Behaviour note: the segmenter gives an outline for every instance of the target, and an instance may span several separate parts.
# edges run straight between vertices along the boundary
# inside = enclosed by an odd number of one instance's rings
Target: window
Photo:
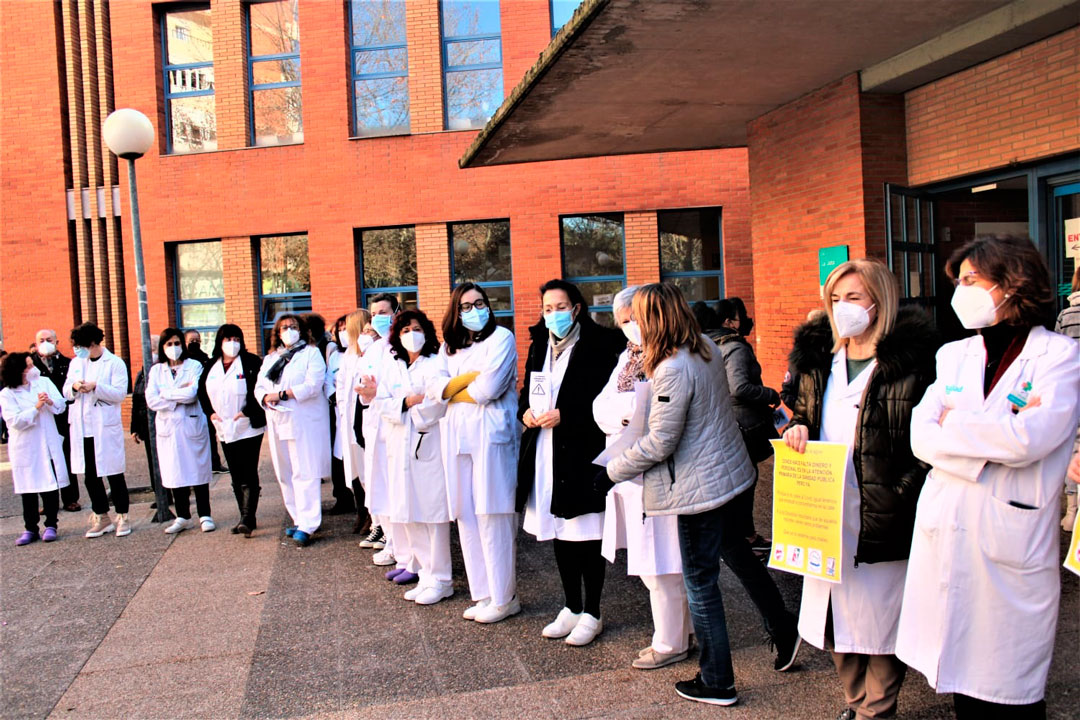
[[[406,35],[405,4],[402,0],[353,0],[350,4],[351,11],[353,118],[353,133],[357,136],[372,136],[409,133],[410,127],[410,115]]]
[[[694,210],[662,211],[657,213],[660,249],[661,279],[675,284],[683,293],[688,303],[692,304],[698,301],[714,303],[724,297],[724,286],[722,253],[721,208],[707,208]]]
[[[552,36],[554,36],[571,18],[582,0],[550,0],[550,11],[552,27]]]
[[[312,311],[308,238],[306,234],[261,237],[258,242],[260,277],[260,314],[263,333],[263,347],[268,350],[270,332],[278,315],[285,313],[303,314]]]
[[[368,307],[370,296],[384,292],[396,295],[402,307],[413,308],[417,307],[417,277],[415,229],[411,226],[404,227],[358,230],[358,242],[362,268],[361,287],[361,307]]]
[[[277,0],[272,2],[251,3],[248,7],[248,22],[249,84],[251,96],[252,142],[256,147],[303,142],[299,25],[298,20],[299,0]]]
[[[161,17],[163,46],[163,64],[165,99],[166,153],[186,153],[217,149],[212,30],[210,9],[207,5],[164,13]]]
[[[441,0],[442,59],[444,75],[445,128],[449,130],[462,130],[482,127],[503,101],[500,13],[498,0]]]
[[[510,227],[509,221],[491,221],[485,222],[453,223],[448,226],[451,248],[451,274],[453,287],[469,280],[482,286],[488,295],[497,322],[513,331],[514,306],[513,302]]]
[[[222,251],[220,241],[178,243],[173,246],[173,263],[177,326],[183,330],[194,329],[200,331],[202,348],[207,354],[211,352],[218,327],[225,322],[225,308]]]
[[[609,326],[613,325],[612,304],[615,294],[625,286],[624,239],[623,215],[619,214],[596,214],[561,217],[561,241],[563,260],[563,274],[565,279],[578,285],[589,304],[589,309],[596,321]]]

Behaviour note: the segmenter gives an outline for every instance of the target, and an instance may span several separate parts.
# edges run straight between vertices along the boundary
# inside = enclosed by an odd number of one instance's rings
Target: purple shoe
[[[413,583],[418,581],[418,575],[406,570],[399,573],[393,580],[394,584],[403,585]]]
[[[16,546],[24,546],[40,539],[38,533],[29,531],[24,531],[20,537],[16,541]]]
[[[402,568],[396,568],[396,567],[386,572],[384,576],[386,580],[390,581],[394,581],[397,576],[402,573],[407,571]]]
[[[42,540],[47,543],[56,541],[58,538],[58,534],[56,529],[52,527],[46,527],[42,536]]]

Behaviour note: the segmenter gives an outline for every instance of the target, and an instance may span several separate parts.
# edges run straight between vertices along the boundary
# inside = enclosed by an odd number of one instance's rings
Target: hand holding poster
[[[804,453],[795,452],[781,440],[771,440],[775,451],[773,502],[773,543],[769,567],[831,582],[841,582],[841,561],[844,479],[847,457],[847,446],[839,443],[809,442]]]

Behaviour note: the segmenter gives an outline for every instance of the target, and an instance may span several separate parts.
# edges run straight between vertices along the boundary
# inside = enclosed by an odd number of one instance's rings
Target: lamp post
[[[142,349],[144,382],[148,381],[152,360],[152,355],[145,273],[142,247],[135,161],[146,153],[153,143],[154,131],[152,124],[144,114],[134,109],[127,108],[114,111],[106,119],[103,125],[103,138],[110,150],[120,158],[128,161],[129,196],[131,208],[131,219]],[[161,482],[156,444],[155,414],[147,408],[148,434],[148,444],[150,452],[150,475],[157,506],[154,522],[170,521],[174,516],[170,510],[167,497]]]

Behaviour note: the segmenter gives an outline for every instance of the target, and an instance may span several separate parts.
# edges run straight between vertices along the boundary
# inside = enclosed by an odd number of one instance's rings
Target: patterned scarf
[[[267,373],[267,378],[273,383],[278,383],[283,373],[285,368],[296,354],[307,346],[305,341],[300,340],[279,357],[271,367]]]
[[[633,390],[635,382],[646,380],[643,364],[644,358],[644,352],[643,348],[632,343],[627,342],[628,357],[628,361],[619,374],[617,385],[618,392],[629,392]]]
[[[558,339],[554,334],[549,331],[549,343],[552,349],[552,362],[557,361],[563,352],[569,348],[580,338],[581,326],[579,323],[575,323],[573,327],[564,338]]]

